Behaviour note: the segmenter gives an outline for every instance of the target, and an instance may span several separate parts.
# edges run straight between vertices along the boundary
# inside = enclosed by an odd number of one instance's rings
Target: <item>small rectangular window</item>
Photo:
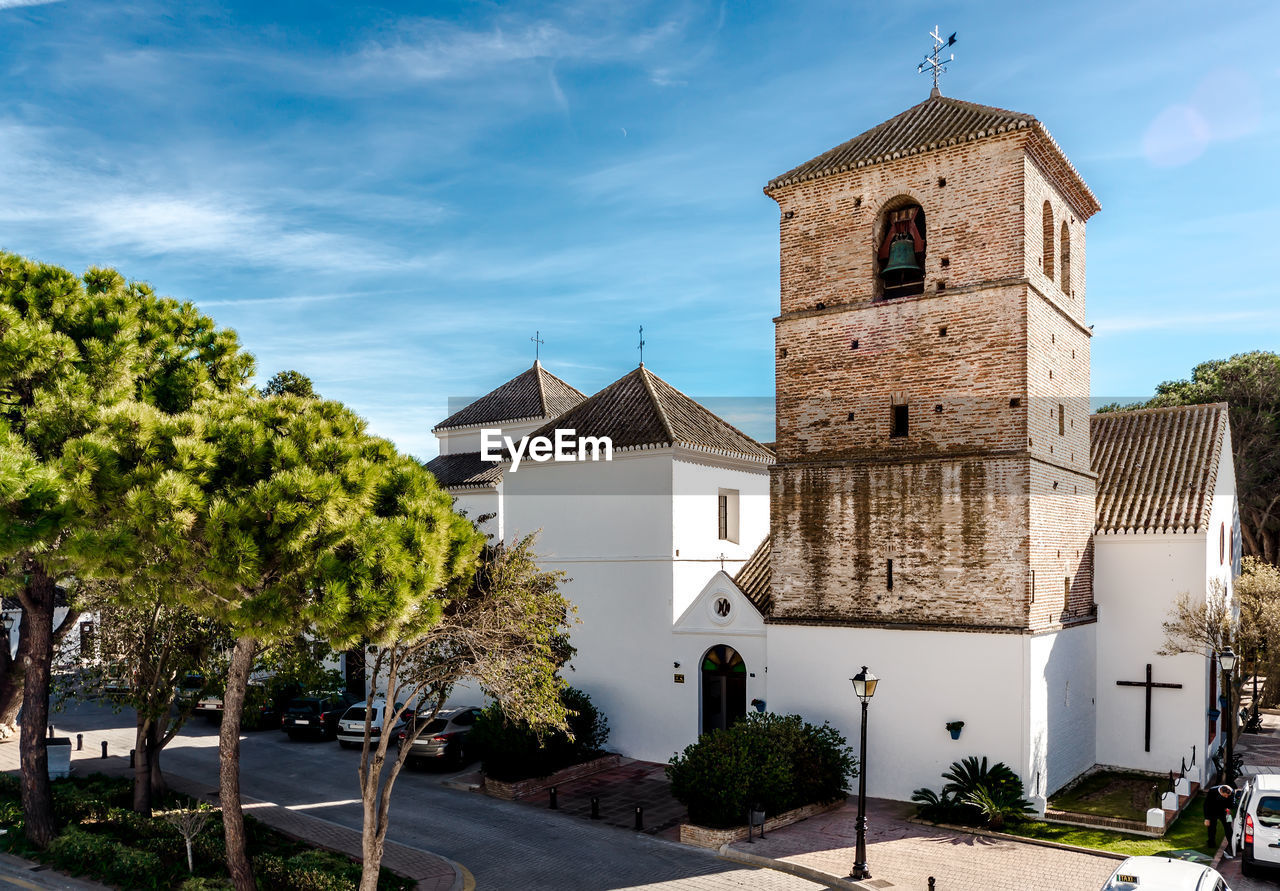
[[[80,623],[80,654],[82,659],[93,659],[96,655],[96,649],[95,628],[94,623],[90,621]]]
[[[893,405],[891,408],[891,426],[890,437],[907,437],[909,430],[909,405]]]
[[[720,489],[718,493],[718,536],[719,540],[737,543],[739,539],[739,490]]]
[[[891,558],[887,560],[886,579],[886,585],[888,590],[893,590],[893,559]]]
[[[1065,410],[1063,404],[1059,404],[1058,406],[1059,436],[1065,436]]]

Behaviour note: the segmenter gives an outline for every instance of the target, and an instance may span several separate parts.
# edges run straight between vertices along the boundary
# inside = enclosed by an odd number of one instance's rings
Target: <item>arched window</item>
[[[701,666],[702,697],[702,733],[709,733],[717,729],[724,729],[744,717],[746,713],[746,683],[748,674],[746,666],[740,654],[730,646],[718,645],[713,647],[704,655]]]
[[[1054,229],[1052,211],[1049,201],[1045,200],[1042,207],[1042,267],[1045,275],[1052,279],[1054,275]]]
[[[1067,222],[1064,220],[1061,225],[1060,234],[1059,262],[1060,266],[1060,287],[1064,294],[1071,296],[1070,236]]]
[[[879,220],[876,258],[878,278],[878,295],[883,299],[920,295],[924,290],[924,269],[926,253],[926,223],[923,208],[906,198],[898,198],[888,203]]]

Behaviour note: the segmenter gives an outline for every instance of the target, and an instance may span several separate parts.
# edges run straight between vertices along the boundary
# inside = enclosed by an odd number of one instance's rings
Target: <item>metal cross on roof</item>
[[[535,343],[535,361],[540,361],[540,346],[546,342],[540,338],[540,331],[536,331],[534,337],[529,339]]]
[[[638,348],[640,352],[640,366],[643,367],[643,351],[646,344],[643,335],[643,324],[639,328],[639,332],[640,338]]]
[[[931,95],[940,95],[939,86],[939,76],[947,71],[947,65],[954,60],[954,54],[950,54],[948,58],[943,58],[940,51],[955,44],[957,37],[955,32],[945,39],[940,36],[937,25],[930,34],[934,41],[933,49],[918,66],[918,73],[922,73],[927,70],[931,72],[933,80],[933,86]]]

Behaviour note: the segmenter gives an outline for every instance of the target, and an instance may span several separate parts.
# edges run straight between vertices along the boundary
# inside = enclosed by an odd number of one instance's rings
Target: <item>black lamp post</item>
[[[1226,676],[1225,686],[1226,706],[1224,713],[1228,718],[1226,729],[1226,755],[1224,769],[1225,781],[1227,785],[1234,786],[1233,738],[1235,727],[1232,696],[1232,674],[1237,662],[1237,657],[1231,647],[1227,645],[1219,654],[1218,658],[1221,667]]]
[[[866,861],[866,763],[868,706],[879,680],[865,665],[852,680],[855,694],[861,702],[861,723],[859,769],[858,808],[856,826],[856,859],[851,871],[851,877],[856,880],[871,878]]]

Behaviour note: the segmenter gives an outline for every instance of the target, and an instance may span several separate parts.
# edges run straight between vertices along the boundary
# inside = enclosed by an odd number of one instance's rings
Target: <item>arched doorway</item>
[[[702,712],[702,733],[706,734],[716,729],[723,729],[744,717],[746,713],[746,682],[748,673],[741,655],[727,644],[713,647],[704,655],[701,666]]]

